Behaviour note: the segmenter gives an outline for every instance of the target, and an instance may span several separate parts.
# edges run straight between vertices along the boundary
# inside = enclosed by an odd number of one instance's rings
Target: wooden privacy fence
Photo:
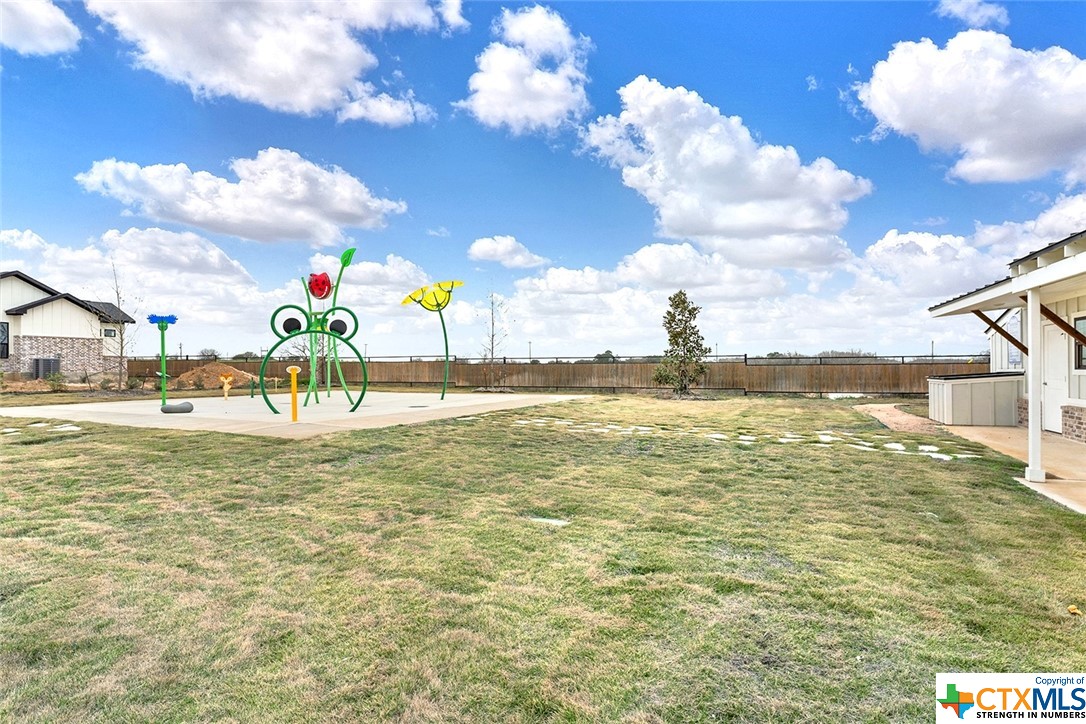
[[[803,361],[789,360],[777,363],[762,359],[756,361],[743,359],[707,363],[708,371],[697,389],[727,391],[742,394],[779,393],[790,394],[855,393],[878,394],[927,394],[927,377],[935,375],[980,374],[989,372],[988,362],[903,360],[897,361],[878,360],[848,363],[811,358]],[[663,389],[652,381],[656,363],[487,363],[451,362],[449,377],[450,386],[471,388],[488,387],[540,390],[591,390],[612,392]],[[369,382],[374,383],[433,386],[442,384],[444,361],[372,361],[367,364]],[[154,378],[159,366],[158,359],[131,359],[128,363],[128,376]],[[292,364],[301,364],[303,378],[308,377],[308,361],[269,361],[265,375],[270,378],[290,378],[286,368]],[[208,363],[204,360],[168,359],[167,364],[168,375],[175,377]],[[350,384],[362,380],[359,362],[342,361],[343,373]],[[255,375],[259,373],[260,361],[220,360],[225,364]]]

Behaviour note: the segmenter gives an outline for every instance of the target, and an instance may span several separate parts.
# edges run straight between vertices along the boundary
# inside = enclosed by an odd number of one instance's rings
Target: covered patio
[[[973,428],[958,426],[951,428],[956,434],[978,441],[1025,461],[1024,479],[1027,484],[1049,487],[1057,484],[1048,480],[1046,467],[1062,480],[1086,478],[1081,460],[1086,462],[1086,433],[1081,422],[1086,416],[1086,235],[1085,229],[1010,263],[1009,277],[934,306],[929,310],[933,317],[972,314],[1009,345],[1020,352],[1024,362],[1025,382],[1019,398],[1016,419],[1026,418],[1025,432],[1013,427]],[[1022,309],[1022,340],[1003,327],[990,314]],[[972,430],[989,440],[973,437]],[[1057,466],[1064,474],[1054,472]]]

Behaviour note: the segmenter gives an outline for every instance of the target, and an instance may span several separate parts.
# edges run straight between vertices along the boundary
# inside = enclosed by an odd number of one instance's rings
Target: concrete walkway
[[[1020,483],[1082,514],[1086,514],[1086,444],[1068,440],[1057,434],[1045,432],[1042,436],[1042,465],[1048,477],[1044,483],[1033,483],[1018,477]],[[971,440],[1026,463],[1028,462],[1028,434],[1026,428],[975,426],[946,426],[948,431],[963,438]]]
[[[437,393],[395,393],[370,391],[365,396],[362,404],[353,414],[345,396],[339,392],[303,407],[304,393],[299,396],[299,422],[291,422],[290,394],[268,395],[281,414],[274,414],[259,396],[236,395],[227,400],[220,397],[192,398],[193,412],[182,414],[161,413],[159,399],[149,400],[0,408],[0,417],[52,419],[178,430],[209,431],[299,439],[332,432],[410,424],[440,419],[473,416],[481,413],[526,407],[581,398],[577,395],[463,393],[448,394],[443,401]],[[182,396],[169,398],[171,404],[185,401]]]

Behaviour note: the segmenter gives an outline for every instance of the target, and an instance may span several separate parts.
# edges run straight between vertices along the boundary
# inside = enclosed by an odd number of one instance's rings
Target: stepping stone
[[[924,452],[917,454],[928,456],[934,459],[944,461],[949,461],[953,459],[953,457],[942,453],[934,452]]]
[[[569,525],[570,521],[559,519],[539,517],[533,517],[528,519],[532,522],[559,527],[563,527]]]

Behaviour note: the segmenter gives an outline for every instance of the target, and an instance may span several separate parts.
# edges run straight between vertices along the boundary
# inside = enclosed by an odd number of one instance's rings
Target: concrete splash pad
[[[227,400],[220,397],[192,398],[193,412],[181,415],[162,414],[158,398],[130,401],[0,408],[0,417],[15,417],[80,421],[148,428],[199,431],[208,431],[298,439],[347,430],[376,428],[476,415],[480,413],[520,408],[582,398],[578,395],[466,393],[448,395],[442,401],[436,393],[396,393],[368,391],[360,407],[352,413],[346,397],[340,393],[303,407],[304,394],[299,395],[299,422],[291,422],[289,394],[268,395],[281,414],[274,414],[260,397],[234,396]],[[169,401],[178,402],[185,400],[179,396]]]

